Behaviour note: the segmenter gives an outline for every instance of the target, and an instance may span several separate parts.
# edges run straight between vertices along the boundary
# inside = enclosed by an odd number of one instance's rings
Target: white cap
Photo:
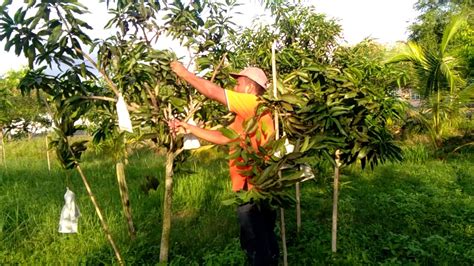
[[[237,78],[241,76],[247,77],[261,86],[265,89],[267,88],[268,79],[262,69],[255,67],[248,67],[243,70],[237,74],[238,73],[231,73],[230,75],[235,78]]]

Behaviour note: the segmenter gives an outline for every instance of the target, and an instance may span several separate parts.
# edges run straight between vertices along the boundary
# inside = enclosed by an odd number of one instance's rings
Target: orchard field
[[[471,1],[412,0],[418,15],[405,29],[409,36],[397,43],[384,43],[370,37],[349,46],[339,20],[320,12],[314,1],[244,0],[109,0],[105,1],[55,0],[6,1],[0,2],[0,44],[5,52],[24,57],[28,65],[0,75],[0,264],[34,265],[81,264],[100,265],[246,265],[246,257],[240,246],[236,205],[249,203],[285,209],[285,226],[279,225],[277,235],[282,235],[280,265],[474,265],[474,8]],[[59,234],[58,225],[67,187],[74,192],[81,212],[78,234]],[[242,121],[242,130],[234,131],[232,122],[241,121],[224,89],[247,94],[238,99],[255,101],[254,113]],[[254,189],[231,192],[227,160],[235,160]],[[262,10],[244,26],[237,19],[249,3]],[[248,86],[232,77],[249,67],[259,67],[260,78],[246,76]],[[185,144],[190,132],[202,138],[202,147],[191,151]],[[311,170],[315,178],[301,182]],[[271,116],[274,123],[261,123]],[[228,144],[211,148],[210,143]]]
[[[288,265],[325,265],[329,264],[356,265],[378,264],[389,265],[473,265],[474,258],[474,149],[464,148],[455,153],[440,154],[420,144],[405,143],[403,148],[406,159],[403,163],[391,163],[362,172],[356,168],[344,170],[341,182],[339,217],[339,248],[336,256],[331,253],[331,196],[330,176],[304,182],[302,186],[302,230],[298,236],[296,232],[294,209],[286,210],[288,257]],[[31,265],[83,264],[112,264],[116,262],[83,185],[75,171],[65,171],[53,160],[52,171],[48,174],[44,138],[7,142],[7,168],[2,167],[0,174],[0,263]],[[212,149],[193,155],[182,172],[176,174],[170,258],[169,265],[245,265],[245,257],[239,246],[237,221],[234,206],[224,206],[221,202],[231,196],[230,184],[227,174],[227,164],[222,151]],[[91,150],[86,153],[83,164],[85,172],[104,212],[126,263],[131,265],[154,264],[158,261],[161,225],[164,174],[163,167],[164,158],[146,149],[138,149],[130,155],[127,171],[131,204],[138,237],[133,242],[129,239],[122,211],[113,162],[104,158],[103,154]],[[82,216],[79,220],[79,233],[70,235],[57,233],[58,225],[66,185],[75,192]],[[155,176],[160,182],[157,191],[151,190],[145,194],[146,176]]]

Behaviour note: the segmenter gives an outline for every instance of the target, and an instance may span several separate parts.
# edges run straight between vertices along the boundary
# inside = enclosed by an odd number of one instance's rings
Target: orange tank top
[[[236,92],[229,90],[225,90],[228,110],[236,114],[235,119],[229,127],[231,129],[240,135],[244,134],[243,122],[247,119],[255,116],[256,108],[259,103],[259,99],[256,95]],[[238,191],[244,189],[251,189],[252,185],[247,181],[253,176],[244,176],[241,172],[246,170],[250,170],[252,166],[239,166],[235,163],[244,160],[240,157],[229,161],[229,167],[232,184],[232,191]],[[257,140],[255,133],[250,136],[251,142],[254,149],[258,151],[258,147],[266,143],[274,134],[274,126],[271,112],[262,116],[259,121],[257,130],[260,130],[260,141]]]

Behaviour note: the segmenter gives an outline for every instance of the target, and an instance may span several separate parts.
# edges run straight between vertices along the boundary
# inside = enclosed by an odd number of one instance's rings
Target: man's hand
[[[184,80],[192,86],[199,92],[209,99],[214,100],[226,106],[227,106],[227,103],[224,89],[213,83],[197,76],[193,73],[187,70],[179,61],[174,61],[170,63],[171,70],[180,78]]]
[[[177,119],[173,119],[173,120],[168,121],[168,125],[173,136],[176,136],[176,134],[181,134],[188,133],[188,124],[185,122],[181,121]]]
[[[179,61],[174,61],[170,63],[171,70],[178,76],[181,77],[185,75],[185,74],[189,72]]]

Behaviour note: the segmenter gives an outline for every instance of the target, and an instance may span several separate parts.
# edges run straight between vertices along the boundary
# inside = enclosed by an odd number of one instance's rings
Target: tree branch
[[[210,81],[213,82],[219,70],[223,64],[225,60],[227,53],[224,53],[220,61],[214,70],[212,75]],[[199,110],[202,105],[205,101],[202,101],[200,102],[194,106],[194,108],[189,111],[184,121],[186,121],[190,119],[194,114],[195,112]]]
[[[112,102],[117,102],[117,100],[113,98],[102,96],[83,96],[79,98],[83,99],[100,100]]]
[[[121,94],[120,93],[116,86],[113,82],[108,76],[103,69],[99,67],[97,63],[86,53],[77,47],[74,47],[75,51],[76,51],[85,57],[102,75],[105,79],[107,83],[112,90],[116,95],[117,97]],[[64,17],[57,6],[55,6],[56,12],[57,10],[58,15],[63,22],[66,27],[68,34],[71,38],[72,40],[71,28],[69,24],[66,22],[68,22]]]

